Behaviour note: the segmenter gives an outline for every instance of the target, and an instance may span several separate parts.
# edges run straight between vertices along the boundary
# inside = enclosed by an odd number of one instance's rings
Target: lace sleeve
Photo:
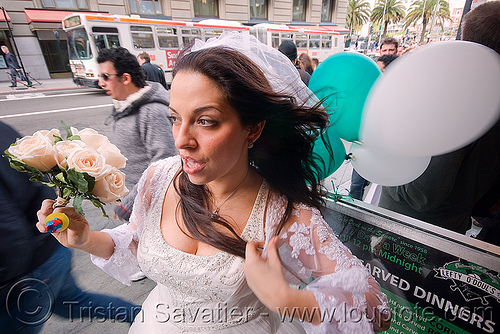
[[[389,310],[386,296],[382,293],[378,284],[362,264],[339,240],[324,220],[319,211],[305,206],[299,206],[294,212],[283,230],[279,236],[278,249],[287,281],[298,288],[308,290],[313,293],[320,308],[321,322],[318,326],[304,321],[303,326],[307,333],[372,333],[379,328],[380,316],[388,314]],[[389,320],[387,315],[383,320]]]
[[[91,255],[92,262],[108,274],[126,285],[131,285],[131,275],[135,274],[140,270],[136,255],[140,234],[144,226],[153,202],[159,198],[159,185],[163,184],[161,179],[169,174],[164,171],[172,168],[174,160],[171,158],[153,163],[143,174],[138,184],[137,190],[137,194],[130,219],[130,223],[121,225],[113,229],[106,229],[102,230],[111,236],[115,244],[114,253],[109,259],[106,259]]]

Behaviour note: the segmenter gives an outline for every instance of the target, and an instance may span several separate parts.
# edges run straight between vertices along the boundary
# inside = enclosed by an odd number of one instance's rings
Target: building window
[[[250,18],[253,19],[267,19],[267,0],[251,0],[249,1],[250,5]]]
[[[334,4],[334,0],[322,0],[321,19],[322,22],[331,22],[332,18],[332,13]]]
[[[300,21],[305,22],[306,20],[306,9],[307,1],[305,0],[293,0],[293,12],[292,21]]]
[[[46,7],[52,7],[64,9],[88,9],[88,1],[86,0],[43,0],[43,6]]]
[[[194,13],[195,17],[215,17],[217,18],[219,16],[218,11],[218,1],[216,0],[193,0],[194,6]]]
[[[128,0],[130,1],[131,13],[143,14],[150,15],[160,15],[162,14],[162,10],[160,0]]]

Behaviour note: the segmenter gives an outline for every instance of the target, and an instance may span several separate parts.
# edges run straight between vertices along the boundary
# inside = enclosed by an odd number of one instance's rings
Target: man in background
[[[398,42],[395,38],[389,37],[383,40],[380,47],[380,56],[382,56],[388,54],[392,54],[396,55],[398,50]]]
[[[102,49],[97,58],[100,68],[99,86],[109,95],[113,98],[114,107],[111,116],[112,133],[111,140],[128,160],[126,167],[122,170],[126,175],[127,188],[132,189],[122,200],[120,205],[115,208],[115,214],[123,220],[128,220],[132,210],[137,189],[135,187],[143,172],[152,162],[176,155],[177,151],[172,134],[168,108],[169,104],[169,93],[162,85],[156,82],[146,82],[144,74],[135,56],[125,49],[121,48]]]
[[[306,85],[307,86],[309,82],[311,75],[301,68],[297,53],[297,48],[294,42],[290,40],[284,40],[280,45],[278,49],[281,52],[288,57],[293,64],[297,69],[300,75],[301,79]]]
[[[150,58],[149,53],[143,52],[138,55],[137,59],[143,70],[146,76],[146,80],[160,83],[165,89],[168,89],[163,69],[159,66],[150,62]]]
[[[5,55],[5,58],[10,71],[11,81],[11,85],[8,87],[17,87],[17,84],[16,77],[19,76],[20,80],[25,80],[24,75],[22,75],[20,67],[14,54],[10,52],[7,46],[4,45],[0,47],[2,51]]]

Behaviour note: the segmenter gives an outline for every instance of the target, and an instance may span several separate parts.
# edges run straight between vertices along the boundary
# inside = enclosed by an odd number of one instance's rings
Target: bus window
[[[105,48],[115,48],[120,46],[118,35],[118,29],[111,27],[92,27],[92,30],[95,43],[98,50]]]
[[[92,54],[88,37],[86,30],[83,27],[78,29],[72,30],[67,33],[68,46],[69,52],[69,59],[77,60],[82,59],[92,59]]]
[[[282,32],[281,34],[281,38],[282,42],[284,40],[292,40],[293,42],[293,33],[288,33]]]
[[[297,34],[295,35],[296,39],[295,43],[297,47],[298,48],[307,48],[307,34]]]
[[[337,48],[338,46],[338,39],[336,36],[334,39],[334,47]]]
[[[275,32],[273,32],[272,35],[272,47],[274,48],[278,48],[280,44],[280,42],[279,33]]]
[[[331,38],[333,37],[328,35],[326,36],[322,36],[321,39],[321,48],[324,49],[331,49],[332,45]]]
[[[155,47],[152,29],[151,27],[143,26],[130,26],[131,35],[134,49],[154,49]]]
[[[196,28],[191,28],[193,29],[187,28],[182,28],[181,31],[182,39],[182,43],[183,43],[182,47],[186,47],[190,45],[192,41],[196,38],[201,39],[201,33],[200,29]]]
[[[156,31],[157,35],[159,48],[176,49],[180,48],[179,47],[179,43],[177,33],[177,28],[172,28],[156,27]]]
[[[205,29],[204,34],[204,39],[205,41],[213,37],[217,37],[221,35],[223,31],[222,29]]]
[[[107,35],[108,47],[111,48],[116,48],[120,47],[120,43],[119,40],[118,35]]]
[[[309,44],[309,48],[314,49],[319,49],[320,47],[320,35],[310,35]]]

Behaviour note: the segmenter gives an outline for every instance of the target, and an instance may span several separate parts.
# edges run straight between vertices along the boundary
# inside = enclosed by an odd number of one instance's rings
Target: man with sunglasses
[[[110,117],[112,124],[113,134],[111,140],[128,160],[126,166],[123,170],[126,175],[126,185],[131,190],[129,194],[123,198],[119,206],[115,206],[115,215],[124,220],[128,220],[132,209],[135,196],[137,192],[135,187],[144,170],[153,162],[177,154],[171,130],[171,124],[168,119],[169,93],[161,84],[154,82],[146,82],[144,73],[135,56],[123,48],[101,49],[97,60],[100,67],[100,73],[99,86],[109,95],[113,98],[114,106]]]

